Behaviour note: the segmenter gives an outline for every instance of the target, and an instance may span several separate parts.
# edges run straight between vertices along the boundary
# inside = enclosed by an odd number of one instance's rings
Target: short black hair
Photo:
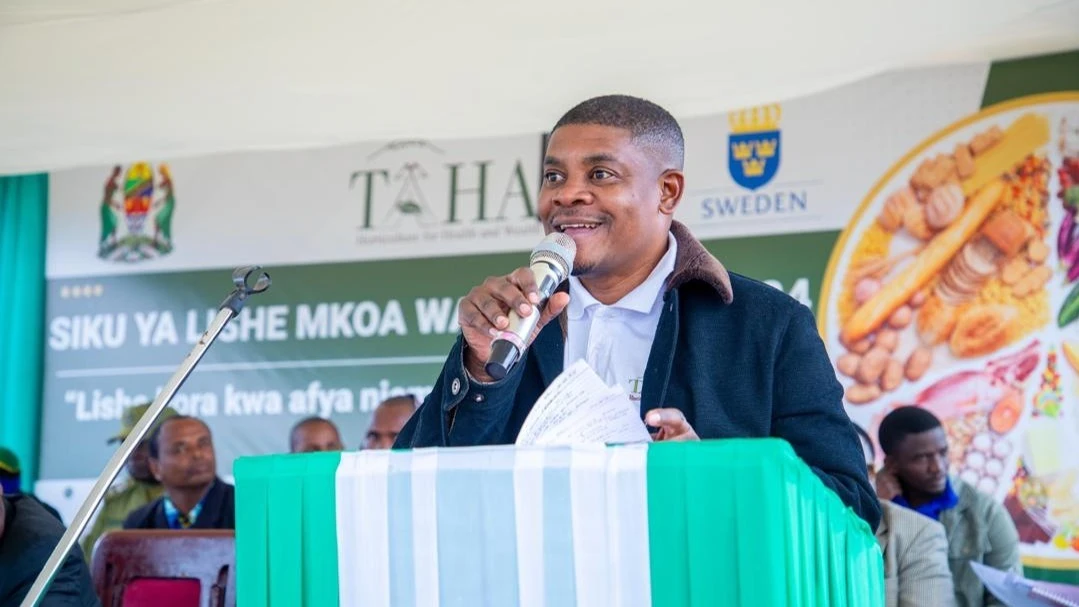
[[[876,450],[873,441],[867,431],[859,425],[852,422],[852,425],[855,431],[859,436],[864,444],[868,447],[870,458],[874,460],[876,459]]]
[[[410,407],[413,412],[422,404],[419,398],[414,393],[408,393],[390,397],[380,403],[377,407],[388,406],[402,406],[406,405]]]
[[[624,129],[629,131],[633,140],[649,147],[660,154],[668,169],[684,169],[684,135],[676,119],[665,109],[651,101],[626,95],[607,95],[589,99],[577,105],[564,114],[552,129],[552,133],[562,126],[573,125],[598,125]]]
[[[166,425],[177,421],[188,420],[192,420],[197,421],[202,424],[208,429],[210,428],[205,422],[198,418],[192,416],[182,415],[175,415],[160,422],[156,429],[152,432],[148,441],[149,454],[152,459],[160,459],[160,437],[162,432]]]
[[[294,449],[297,439],[296,433],[305,426],[317,423],[323,423],[332,427],[336,433],[341,434],[335,424],[328,419],[317,416],[309,416],[295,423],[292,427],[289,434],[289,442],[290,450]]]
[[[901,442],[909,435],[922,433],[942,426],[940,420],[928,410],[915,406],[903,406],[897,408],[886,415],[880,425],[878,432],[878,438],[881,448],[886,455],[893,455]]]

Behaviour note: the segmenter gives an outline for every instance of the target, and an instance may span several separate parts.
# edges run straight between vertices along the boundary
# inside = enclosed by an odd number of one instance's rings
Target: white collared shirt
[[[564,369],[583,358],[608,384],[621,386],[634,401],[640,399],[645,369],[660,317],[666,281],[674,271],[677,245],[673,235],[668,233],[668,249],[646,280],[614,304],[607,306],[595,299],[575,276],[569,278],[570,302],[567,308],[568,325],[564,356]]]

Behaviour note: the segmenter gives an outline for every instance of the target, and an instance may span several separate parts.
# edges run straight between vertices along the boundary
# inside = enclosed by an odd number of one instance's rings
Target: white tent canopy
[[[0,6],[0,175],[144,158],[175,157],[232,150],[282,148],[410,137],[453,138],[542,131],[573,103],[597,93],[622,92],[653,98],[679,116],[691,116],[803,95],[894,68],[1017,57],[1079,47],[1079,0],[851,0],[747,2],[670,0],[645,3],[609,0],[524,2],[489,0],[363,2],[328,0],[5,0]]]

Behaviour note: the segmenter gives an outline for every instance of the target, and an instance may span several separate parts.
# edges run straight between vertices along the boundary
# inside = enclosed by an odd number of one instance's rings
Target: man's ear
[[[660,201],[659,210],[662,214],[673,216],[674,213],[682,198],[684,191],[684,174],[679,170],[670,169],[661,174],[659,182],[661,196]]]
[[[160,466],[158,460],[151,457],[148,461],[151,473],[158,482],[162,482],[160,471]]]
[[[888,472],[894,474],[895,472],[895,466],[897,462],[895,460],[892,456],[885,455],[883,462],[883,467],[881,472]]]

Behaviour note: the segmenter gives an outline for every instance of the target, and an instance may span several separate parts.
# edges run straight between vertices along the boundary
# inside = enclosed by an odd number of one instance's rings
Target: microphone
[[[533,309],[531,314],[522,319],[513,309],[508,314],[509,326],[497,335],[492,344],[485,370],[488,375],[497,380],[503,379],[520,359],[537,324],[542,311],[550,297],[561,283],[570,275],[576,251],[576,244],[570,236],[559,232],[553,232],[545,237],[533,250],[530,259],[530,269],[534,275],[540,301]]]

